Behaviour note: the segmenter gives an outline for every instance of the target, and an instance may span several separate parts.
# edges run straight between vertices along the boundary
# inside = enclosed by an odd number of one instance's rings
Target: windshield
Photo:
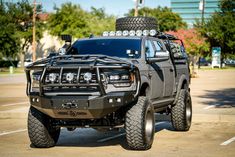
[[[67,54],[69,54],[76,55],[74,54],[83,55],[92,55],[96,54],[103,55],[113,56],[121,58],[138,58],[140,57],[141,47],[141,39],[90,39],[86,40],[83,40],[79,41],[79,40],[75,42],[70,50]]]

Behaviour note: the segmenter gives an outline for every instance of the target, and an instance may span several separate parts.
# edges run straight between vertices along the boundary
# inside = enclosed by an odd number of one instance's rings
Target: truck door
[[[163,71],[164,80],[163,91],[163,97],[169,97],[173,96],[173,92],[175,84],[175,73],[172,61],[169,56],[169,58],[170,59],[161,61],[161,68]],[[153,42],[155,50],[155,53],[169,53],[166,49],[162,41],[157,39],[154,39]]]
[[[153,100],[158,98],[162,98],[163,97],[164,79],[163,72],[161,68],[161,63],[157,62],[150,64],[147,66],[149,67],[148,74],[149,75],[151,88],[150,93],[151,99],[153,99]],[[145,42],[145,53],[146,59],[149,58],[154,57],[155,53],[155,52],[152,41],[150,39],[146,39]]]

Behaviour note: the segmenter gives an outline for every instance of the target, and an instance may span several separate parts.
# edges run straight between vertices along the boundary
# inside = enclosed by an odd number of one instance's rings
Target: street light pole
[[[135,17],[138,16],[138,10],[139,0],[135,0],[135,11],[134,15]]]
[[[202,0],[202,17],[201,18],[202,22],[201,20],[202,24],[201,24],[203,27],[204,23],[204,19],[205,5],[205,0]]]
[[[135,10],[134,15],[135,17],[138,16],[138,8],[142,5],[144,4],[144,0],[135,0]]]
[[[201,27],[205,26],[204,25],[204,19],[205,5],[205,0],[201,0],[199,6],[199,10],[201,10]],[[200,68],[201,64],[200,66],[201,62],[200,64],[201,58],[201,56],[199,56],[198,65],[198,69],[200,69]]]
[[[34,0],[33,5],[33,34],[32,49],[32,56],[33,62],[36,61],[36,0]]]

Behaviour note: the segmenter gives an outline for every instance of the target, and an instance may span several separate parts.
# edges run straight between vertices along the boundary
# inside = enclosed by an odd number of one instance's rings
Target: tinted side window
[[[152,44],[150,40],[146,40],[145,43],[145,49],[146,57],[154,57],[154,53],[155,55],[154,50],[154,49]]]
[[[159,41],[154,40],[153,42],[157,52],[160,52],[165,51],[161,42]]]

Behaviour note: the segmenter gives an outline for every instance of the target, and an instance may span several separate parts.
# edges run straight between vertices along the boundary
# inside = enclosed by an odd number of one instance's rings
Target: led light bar
[[[103,36],[155,36],[157,35],[157,31],[155,30],[136,30],[138,31],[131,30],[129,31],[126,30],[122,31],[112,31],[108,32],[108,31],[103,32]]]

